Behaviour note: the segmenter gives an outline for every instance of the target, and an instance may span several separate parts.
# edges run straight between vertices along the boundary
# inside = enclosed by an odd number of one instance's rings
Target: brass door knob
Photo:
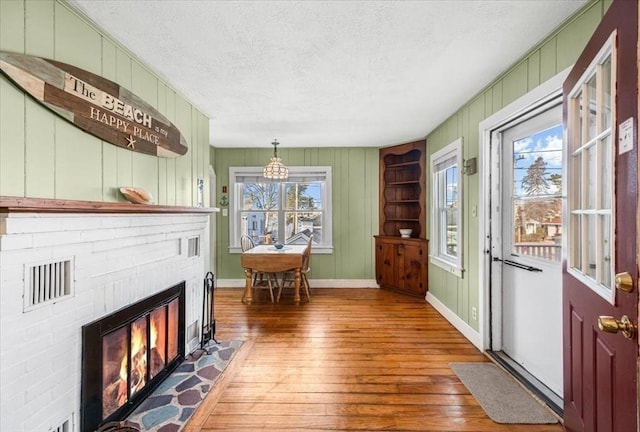
[[[633,280],[631,276],[628,272],[624,272],[616,274],[615,279],[615,284],[616,288],[625,292],[629,293],[633,291]]]
[[[628,316],[624,315],[618,322],[614,317],[608,316],[600,316],[598,319],[598,326],[602,331],[610,333],[616,333],[619,331],[628,339],[632,339],[637,332],[637,326],[632,323]]]

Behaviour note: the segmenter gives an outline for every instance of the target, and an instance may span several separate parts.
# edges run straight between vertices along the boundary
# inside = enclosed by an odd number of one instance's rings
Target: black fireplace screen
[[[108,316],[83,327],[82,415],[82,432],[94,432],[99,425],[108,421],[122,420],[133,411],[138,404],[178,366],[183,359],[184,347],[184,282],[118,311]]]

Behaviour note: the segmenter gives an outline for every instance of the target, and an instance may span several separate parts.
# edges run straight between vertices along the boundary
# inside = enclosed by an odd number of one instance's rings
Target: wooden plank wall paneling
[[[187,155],[171,160],[136,153],[111,145],[83,132],[33,101],[4,77],[0,78],[0,196],[32,197],[100,201],[125,201],[119,192],[120,186],[138,186],[148,190],[159,204],[189,206],[196,204],[196,178],[205,179],[205,204],[209,205],[208,167],[209,163],[209,121],[206,116],[147,68],[126,50],[76,13],[69,4],[60,0],[26,1],[0,1],[0,50],[50,58],[77,66],[116,82],[144,99],[175,123],[187,139],[189,147]]]
[[[281,148],[278,152],[287,166],[331,166],[333,175],[332,208],[333,238],[334,250],[333,254],[313,254],[310,278],[320,279],[375,279],[373,237],[378,231],[378,148]],[[222,196],[222,185],[229,185],[229,166],[263,166],[272,154],[272,149],[268,148],[269,143],[265,143],[265,149],[247,148],[237,149],[217,148],[211,160],[217,175],[217,200]],[[223,279],[238,279],[243,277],[239,255],[228,253],[229,239],[229,217],[217,216],[217,277]]]
[[[518,62],[493,82],[483,91],[469,100],[465,105],[427,136],[427,162],[433,153],[461,136],[464,142],[463,157],[466,159],[479,156],[479,123],[483,120],[570,66],[576,59],[610,4],[609,0],[600,0],[591,3],[533,49]],[[479,194],[479,175],[463,176],[463,228],[464,278],[459,278],[437,266],[429,265],[429,291],[464,321],[475,330],[479,329],[480,313],[474,321],[471,317],[471,308],[478,308],[481,284],[478,278],[479,268],[478,264],[479,260],[478,217],[471,215],[471,207],[478,206]],[[427,190],[430,191],[430,180],[428,176]]]

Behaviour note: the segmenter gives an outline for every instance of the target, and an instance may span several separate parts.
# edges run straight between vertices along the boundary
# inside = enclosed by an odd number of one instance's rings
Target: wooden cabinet
[[[424,296],[427,291],[428,274],[427,273],[428,241],[424,239],[405,239],[398,236],[394,237],[386,236],[375,236],[376,279],[380,287],[414,295]]]
[[[425,191],[426,184],[425,161],[426,141],[422,140],[405,144],[380,149],[379,158],[379,188],[380,192],[379,213],[379,235],[375,237],[376,280],[381,287],[409,294],[424,296],[427,291],[428,242],[426,238]],[[412,229],[411,238],[400,238],[399,229]]]

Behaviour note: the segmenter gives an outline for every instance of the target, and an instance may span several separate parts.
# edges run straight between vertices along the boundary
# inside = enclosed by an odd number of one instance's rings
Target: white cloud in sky
[[[518,140],[513,143],[513,147],[514,154],[522,152],[529,152],[531,151],[530,147],[532,143],[532,137],[526,137],[526,138]]]
[[[542,132],[548,132],[548,134],[536,134],[513,142],[513,147],[514,155],[517,155],[518,166],[521,167],[523,166],[528,167],[541,155],[547,163],[548,168],[562,168],[562,129],[559,127]]]
[[[547,166],[551,168],[562,168],[562,148],[563,142],[561,137],[552,135],[547,135],[543,140],[539,140],[536,142],[535,151],[542,151],[546,153],[541,154],[547,163]]]

